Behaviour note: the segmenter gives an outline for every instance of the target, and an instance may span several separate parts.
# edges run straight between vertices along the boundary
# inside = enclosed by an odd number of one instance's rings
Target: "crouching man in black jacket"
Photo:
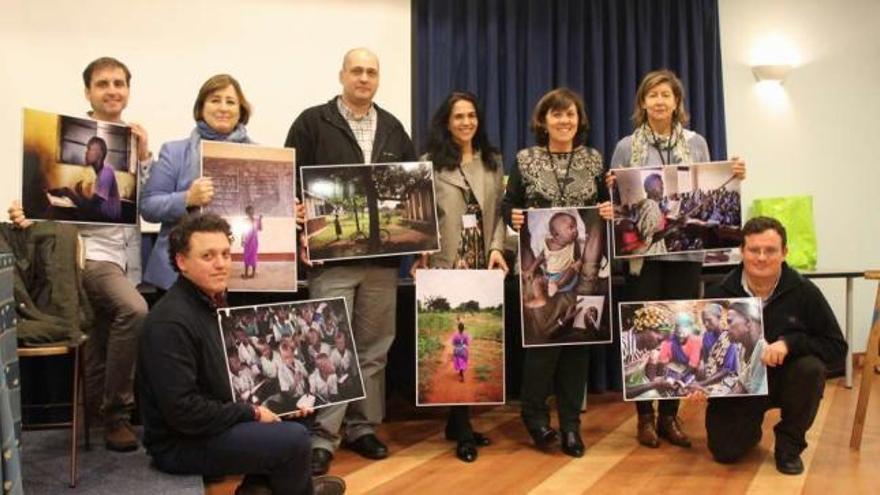
[[[224,306],[230,267],[230,226],[223,218],[212,214],[197,214],[183,218],[170,234],[169,253],[173,266],[181,275],[172,287],[148,314],[144,324],[137,369],[141,409],[144,425],[144,445],[159,470],[171,473],[211,476],[246,474],[235,494],[255,493],[292,494],[339,494],[345,492],[342,479],[326,476],[312,480],[310,465],[311,444],[308,430],[297,422],[282,422],[277,415],[265,407],[233,402],[224,349],[217,320],[216,308]],[[302,410],[296,414],[306,414],[312,411]]]
[[[706,296],[724,298],[753,296],[762,298],[764,334],[768,343],[761,359],[768,367],[769,395],[737,398],[710,399],[706,415],[708,446],[716,461],[727,464],[737,461],[760,441],[765,410],[776,407],[781,408],[781,420],[775,427],[775,457],[777,470],[785,474],[801,474],[804,468],[799,454],[807,447],[805,436],[815,418],[823,392],[827,365],[843,358],[848,347],[829,305],[817,287],[786,264],[786,231],[780,222],[773,218],[757,217],[748,221],[743,228],[743,263],[726,276],[720,285],[709,289]]]

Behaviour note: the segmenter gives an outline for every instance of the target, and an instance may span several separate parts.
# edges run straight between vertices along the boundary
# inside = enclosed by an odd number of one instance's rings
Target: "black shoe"
[[[256,475],[246,475],[240,485],[234,490],[234,495],[272,495],[272,490],[268,483],[267,477]]]
[[[373,434],[368,434],[360,437],[353,441],[346,444],[347,447],[364,457],[377,460],[386,458],[388,455],[388,448]]]
[[[542,426],[538,429],[527,429],[536,446],[537,447],[542,449],[547,447],[555,441],[558,436],[556,431],[548,426]]]
[[[475,443],[472,441],[458,441],[456,448],[456,456],[462,461],[470,463],[475,461],[478,455]]]
[[[333,454],[328,450],[319,448],[312,449],[311,465],[312,475],[317,476],[323,475],[328,472],[330,463],[333,458]]]
[[[777,454],[775,457],[776,467],[779,472],[788,475],[798,475],[804,472],[804,465],[799,455],[793,454]]]
[[[343,495],[346,490],[346,485],[343,479],[335,476],[318,476],[313,478],[313,490],[314,495]]]
[[[481,433],[477,432],[472,432],[472,437],[474,444],[478,447],[482,447],[487,446],[492,444],[491,439]],[[462,441],[456,436],[446,431],[445,436],[446,440],[453,441]]]
[[[491,445],[491,439],[481,433],[477,432],[473,432],[473,436],[474,442],[477,447],[482,447]]]
[[[582,457],[585,451],[585,447],[578,431],[563,431],[561,437],[561,449],[566,454],[573,457]]]

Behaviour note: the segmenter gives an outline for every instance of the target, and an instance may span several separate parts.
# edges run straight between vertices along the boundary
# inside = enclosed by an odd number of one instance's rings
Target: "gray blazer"
[[[431,255],[430,266],[440,268],[452,268],[456,259],[462,228],[462,215],[466,213],[466,203],[465,194],[467,186],[458,168],[451,170],[435,170],[435,188],[440,236],[440,251]],[[499,167],[493,172],[484,167],[481,157],[478,153],[469,164],[460,167],[472,189],[482,211],[486,256],[493,249],[503,252],[506,227],[501,217],[500,204],[503,194],[503,169],[500,158],[496,159]],[[426,154],[422,159],[429,160]]]

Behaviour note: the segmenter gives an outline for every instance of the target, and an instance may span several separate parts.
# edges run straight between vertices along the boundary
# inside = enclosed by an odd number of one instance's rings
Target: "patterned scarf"
[[[658,146],[661,153],[666,152],[669,148],[671,155],[670,164],[679,163],[688,164],[692,162],[684,128],[678,123],[674,124],[671,134],[668,138],[660,137],[653,133],[647,122],[633,131],[631,148],[632,152],[630,162],[630,167],[640,167],[646,165],[650,148]]]
[[[200,153],[201,149],[200,144],[201,140],[221,141],[237,143],[252,143],[247,134],[246,127],[239,123],[231,133],[227,134],[223,134],[219,133],[209,126],[203,120],[199,120],[192,132],[189,139],[190,163],[191,179],[194,180],[201,176],[201,157]]]
[[[709,355],[706,361],[706,375],[711,376],[715,375],[723,365],[729,349],[731,345],[729,338],[728,332],[725,331],[720,334],[719,338],[715,342],[709,351]]]

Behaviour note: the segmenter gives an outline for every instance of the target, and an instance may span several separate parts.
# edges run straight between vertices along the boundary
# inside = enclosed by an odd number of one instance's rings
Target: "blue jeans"
[[[205,476],[246,475],[245,483],[256,481],[252,478],[266,478],[274,494],[312,494],[311,459],[311,440],[307,428],[298,423],[285,421],[277,423],[261,423],[253,422],[239,423],[222,433],[211,437],[185,439],[168,449],[153,455],[155,465],[159,470],[174,474],[196,474]]]

